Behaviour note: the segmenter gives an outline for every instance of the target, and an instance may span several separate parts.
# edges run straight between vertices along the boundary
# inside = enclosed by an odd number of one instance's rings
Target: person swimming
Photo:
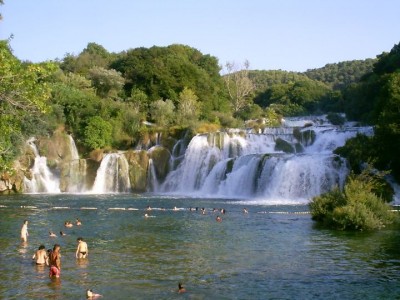
[[[76,220],[76,224],[77,226],[81,226],[82,225],[81,221],[77,218]]]
[[[57,236],[54,232],[50,231],[49,232],[49,237],[57,237]]]
[[[247,214],[248,212],[247,208],[243,208],[243,213]]]
[[[185,293],[186,291],[186,290],[183,285],[182,283],[178,283],[178,293]]]
[[[86,292],[86,297],[89,299],[93,299],[97,297],[103,297],[101,296],[103,295],[94,293],[92,289],[87,289]]]
[[[73,227],[73,223],[69,221],[65,221],[64,226],[68,228]]]
[[[66,234],[62,231],[60,231],[60,236],[65,236]]]
[[[216,219],[217,222],[222,222],[222,218],[219,216],[217,216]]]

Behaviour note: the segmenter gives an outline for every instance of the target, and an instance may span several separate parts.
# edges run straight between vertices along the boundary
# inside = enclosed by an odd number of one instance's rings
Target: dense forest
[[[383,53],[375,59],[329,64],[322,68],[300,73],[277,70],[273,71],[251,70],[249,62],[241,64],[229,62],[222,66],[216,57],[203,53],[189,46],[176,44],[165,47],[137,48],[117,53],[111,53],[102,46],[92,42],[78,54],[66,54],[62,60],[39,63],[22,62],[13,55],[8,41],[1,41],[0,46],[0,115],[0,165],[1,171],[11,170],[13,161],[18,155],[26,139],[31,136],[49,135],[58,127],[73,135],[83,154],[101,148],[128,149],[134,147],[142,135],[149,131],[189,128],[194,132],[216,130],[222,127],[244,127],[244,120],[266,118],[269,124],[276,125],[283,116],[344,112],[351,119],[376,126],[376,135],[372,138],[361,137],[350,141],[346,147],[337,151],[348,157],[355,169],[360,162],[370,160],[381,169],[390,169],[399,178],[400,162],[395,153],[399,146],[400,48],[398,44],[388,53]],[[372,147],[364,147],[365,138]]]

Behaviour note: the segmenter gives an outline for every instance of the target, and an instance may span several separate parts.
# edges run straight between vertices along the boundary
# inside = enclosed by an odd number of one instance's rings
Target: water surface
[[[105,296],[101,299],[343,299],[397,299],[400,295],[400,233],[394,229],[387,229],[373,233],[344,233],[317,228],[307,213],[308,207],[304,205],[262,205],[253,200],[173,198],[148,195],[24,195],[0,197],[0,299],[85,299],[85,289],[90,288]],[[42,242],[48,249],[56,242],[62,246],[62,274],[60,280],[49,280],[47,269],[38,268],[31,262],[31,256]],[[79,235],[83,237],[89,244],[89,258],[85,260],[75,260],[76,239]],[[28,219],[30,236],[26,245],[20,244],[19,233],[24,219]],[[81,219],[83,225],[65,229],[63,221]],[[48,237],[48,230],[66,232],[68,236],[53,238]],[[176,294],[178,282],[183,282],[188,292],[182,295]],[[227,213],[223,215],[211,212],[213,208],[225,208]],[[206,208],[207,214],[189,210],[190,207]],[[223,220],[220,224],[215,221],[216,215],[221,215]],[[249,208],[249,214],[243,214],[243,207]],[[154,210],[146,212],[146,206],[151,206]],[[144,213],[150,213],[150,218],[144,218]],[[180,210],[174,211],[175,206]]]

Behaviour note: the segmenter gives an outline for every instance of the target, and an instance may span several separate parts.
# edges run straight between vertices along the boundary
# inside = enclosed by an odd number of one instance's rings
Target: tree
[[[164,101],[161,99],[156,101],[151,104],[151,109],[150,111],[152,119],[159,125],[161,126],[165,126],[169,125],[172,121],[174,117],[174,113],[175,107],[172,101],[168,99]]]
[[[84,144],[91,149],[98,149],[103,148],[106,146],[110,146],[112,141],[112,128],[111,124],[107,121],[103,120],[100,116],[94,116],[89,119],[87,126],[84,131]]]
[[[198,98],[194,92],[190,89],[185,87],[183,91],[179,94],[179,100],[177,113],[179,122],[181,124],[187,124],[192,121],[197,121],[199,116],[200,110],[200,103],[198,102]]]
[[[21,123],[25,116],[35,117],[39,118],[40,115],[49,111],[49,107],[47,102],[51,94],[51,89],[46,81],[56,68],[54,64],[50,63],[34,64],[23,64],[17,58],[13,56],[7,41],[0,41],[0,134],[0,170],[2,170],[10,168],[12,160],[18,152],[20,143],[24,140],[25,134],[22,129]]]
[[[121,90],[124,84],[124,79],[119,72],[113,69],[108,70],[101,67],[94,67],[89,70],[89,77],[91,80],[93,85],[96,90],[97,95],[103,98],[110,97],[116,97]]]
[[[235,62],[227,62],[225,66],[227,72],[223,77],[225,82],[226,88],[228,92],[232,108],[234,113],[237,113],[249,104],[250,99],[249,97],[255,88],[253,83],[249,78],[249,62],[246,60],[242,66],[238,66]]]

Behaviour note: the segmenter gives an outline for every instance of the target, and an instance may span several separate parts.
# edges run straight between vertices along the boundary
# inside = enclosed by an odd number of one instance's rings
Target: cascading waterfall
[[[70,142],[70,148],[71,156],[71,160],[79,160],[79,156],[77,148],[73,138],[71,135],[68,135]]]
[[[119,153],[114,153],[110,154],[106,154],[102,160],[99,169],[98,167],[96,178],[91,192],[95,194],[127,192],[131,191],[131,186],[129,176],[129,166],[127,161],[124,155]]]
[[[28,145],[32,148],[35,158],[34,164],[31,170],[32,177],[31,180],[24,178],[24,189],[26,193],[60,193],[59,182],[59,178],[54,175],[51,171],[47,165],[47,158],[43,156],[40,156],[39,152],[34,142],[36,139],[32,138],[27,141]]]
[[[345,160],[333,154],[333,150],[344,145],[346,140],[360,133],[372,135],[374,130],[370,127],[339,127],[324,123],[324,118],[313,120],[303,119],[299,120],[291,119],[286,120],[286,126],[278,128],[266,128],[262,134],[253,134],[241,131],[222,132],[196,136],[191,140],[181,164],[174,170],[170,172],[158,191],[166,193],[187,194],[198,196],[210,196],[215,197],[279,199],[298,201],[306,201],[315,196],[330,190],[336,185],[343,186],[348,170]],[[285,153],[276,147],[278,139],[292,149],[301,149],[295,153]],[[293,124],[308,125],[302,128],[288,126]]]

